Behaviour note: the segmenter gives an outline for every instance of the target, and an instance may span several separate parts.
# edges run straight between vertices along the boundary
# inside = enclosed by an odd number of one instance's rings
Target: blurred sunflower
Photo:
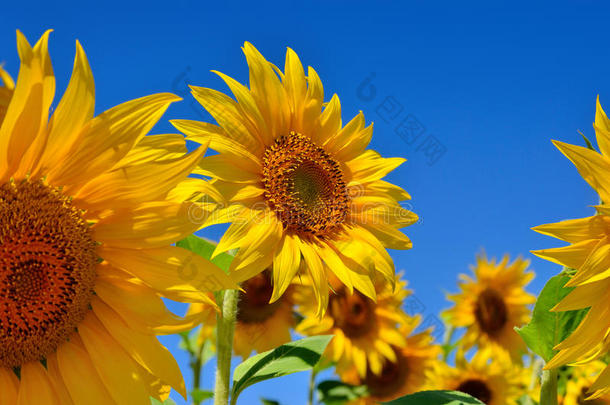
[[[372,137],[372,125],[367,127],[362,112],[343,127],[339,98],[335,95],[325,104],[322,84],[315,70],[310,67],[306,76],[298,56],[288,48],[284,73],[268,61],[247,41],[243,49],[249,66],[250,88],[221,73],[216,72],[227,84],[237,101],[222,93],[207,88],[191,87],[194,97],[215,119],[220,126],[194,121],[176,120],[171,122],[191,140],[208,145],[220,153],[203,159],[195,172],[210,177],[229,205],[219,209],[209,223],[233,222],[218,244],[215,254],[239,247],[231,269],[243,281],[273,265],[273,286],[272,303],[280,297],[304,263],[313,285],[320,315],[326,309],[328,300],[328,274],[333,272],[350,291],[354,288],[373,300],[376,293],[370,278],[378,271],[389,281],[394,281],[394,265],[385,248],[409,249],[412,243],[399,229],[415,222],[418,216],[399,206],[399,201],[411,198],[404,190],[381,179],[405,161],[400,158],[383,158],[375,151],[366,149]]]
[[[171,386],[185,396],[185,386],[177,364],[169,352],[157,341],[156,335],[181,330],[194,321],[181,319],[167,310],[160,296],[189,301],[208,301],[207,296],[185,283],[179,276],[185,264],[196,266],[203,276],[213,276],[219,288],[236,286],[223,272],[211,263],[170,244],[194,231],[197,226],[189,218],[189,210],[198,206],[178,200],[182,192],[180,183],[201,158],[204,148],[185,156],[184,137],[177,135],[145,136],[177,96],[160,94],[127,102],[94,117],[94,82],[84,51],[77,41],[74,69],[66,92],[49,119],[49,112],[55,91],[55,80],[48,50],[48,30],[32,49],[24,36],[17,31],[17,46],[21,62],[19,75],[0,127],[0,404],[134,404],[149,405],[151,396],[160,400],[167,398]],[[13,81],[3,72],[3,98]]]
[[[449,324],[455,327],[463,327],[467,328],[461,342],[465,351],[475,346],[493,351],[497,354],[509,354],[517,362],[526,349],[525,343],[514,330],[514,326],[520,326],[528,322],[530,311],[527,306],[535,302],[535,297],[525,291],[524,287],[533,279],[534,273],[526,271],[530,262],[519,257],[510,263],[507,255],[499,263],[494,260],[488,260],[485,255],[478,255],[476,265],[471,268],[474,274],[474,278],[464,274],[460,275],[460,293],[449,295],[448,299],[454,302],[455,306],[444,312]]]
[[[270,272],[267,270],[240,284],[243,291],[240,291],[234,337],[233,348],[235,354],[245,359],[254,351],[259,353],[270,350],[291,341],[290,331],[295,325],[295,319],[293,311],[292,290],[290,286],[278,301],[268,303],[273,289]],[[190,306],[187,314],[192,316],[198,314],[201,322],[200,341],[209,340],[213,342],[216,323],[216,308],[206,303],[195,303]]]
[[[572,374],[566,383],[566,392],[561,405],[606,405],[610,404],[610,395],[606,394],[591,397],[588,393],[597,376],[607,366],[604,362],[597,360],[582,366],[576,366],[571,368]]]
[[[392,400],[418,391],[426,384],[426,372],[433,367],[441,351],[439,346],[434,344],[434,339],[431,335],[429,330],[416,334],[412,334],[420,322],[415,318],[411,323],[403,325],[398,332],[403,336],[407,336],[405,346],[401,348],[392,345],[396,360],[392,361],[385,359],[383,364],[381,373],[374,373],[368,366],[365,377],[361,377],[355,367],[344,371],[339,375],[344,382],[353,385],[366,385],[368,390],[368,396],[349,403],[352,405],[372,405]]]
[[[336,278],[331,276],[329,280],[333,292],[330,294],[328,310],[321,319],[317,316],[316,305],[309,279],[303,276],[301,284],[295,285],[295,301],[299,312],[304,318],[297,326],[296,331],[305,335],[335,335],[325,352],[326,358],[337,363],[336,369],[339,374],[354,367],[361,378],[365,378],[368,372],[378,376],[382,374],[386,361],[397,362],[396,352],[393,347],[404,348],[406,344],[406,336],[399,331],[399,327],[418,321],[402,311],[403,300],[411,293],[406,289],[406,283],[397,277],[395,290],[385,280],[379,279],[375,283],[377,302],[356,291],[352,293]]]
[[[507,362],[495,360],[491,362],[491,358],[479,351],[470,362],[462,357],[456,358],[456,367],[452,367],[443,362],[435,362],[433,368],[429,370],[426,389],[433,390],[451,390],[463,392],[476,398],[487,405],[496,405],[515,404],[520,397],[527,393],[524,382],[528,376],[520,366]]]
[[[578,271],[566,284],[565,287],[576,287],[552,310],[563,311],[591,308],[578,327],[569,337],[555,347],[559,352],[545,367],[553,368],[570,363],[591,361],[607,352],[608,348],[608,333],[610,329],[610,316],[607,305],[610,298],[610,206],[603,203],[595,207],[599,215],[584,218],[568,220],[557,223],[542,225],[532,228],[537,232],[557,238],[571,244],[564,247],[534,251],[537,256]],[[582,176],[597,192],[602,202],[610,202],[610,123],[598,100],[594,126],[598,143],[601,153],[582,147],[553,141],[563,154],[573,162]],[[590,389],[598,394],[610,393],[610,367],[606,367]]]

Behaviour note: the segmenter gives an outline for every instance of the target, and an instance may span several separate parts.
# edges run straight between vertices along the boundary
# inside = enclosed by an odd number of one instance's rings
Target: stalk
[[[217,369],[214,396],[214,405],[228,405],[230,392],[230,377],[233,339],[236,319],[237,305],[239,294],[239,290],[226,290],[223,295],[222,312],[218,317],[217,328]]]
[[[550,370],[543,370],[541,378],[541,384],[540,405],[557,405],[558,403],[557,395],[558,383],[558,369],[552,369]]]

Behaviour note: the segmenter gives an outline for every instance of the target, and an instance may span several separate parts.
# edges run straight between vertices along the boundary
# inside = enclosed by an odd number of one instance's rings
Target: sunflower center
[[[18,183],[10,182],[0,186],[0,367],[17,367],[26,362],[43,359],[55,351],[60,344],[66,341],[77,325],[84,317],[89,306],[96,274],[95,269],[98,259],[95,242],[89,227],[82,217],[82,212],[70,204],[70,199],[62,195],[60,191],[45,185],[41,182],[31,182],[26,180]]]
[[[470,395],[471,396],[476,398],[485,404],[489,404],[492,398],[492,393],[490,389],[484,381],[477,379],[469,379],[464,381],[458,386],[456,390]]]
[[[281,303],[281,299],[273,303],[269,303],[273,291],[273,287],[270,276],[269,271],[265,271],[244,282],[241,286],[244,292],[240,292],[240,297],[238,303],[237,321],[244,323],[259,323],[264,321],[271,317],[276,311]]]
[[[369,299],[357,291],[350,295],[342,288],[335,294],[331,294],[329,298],[329,307],[336,326],[342,330],[347,337],[352,338],[356,338],[367,335],[375,326],[375,322],[374,303]]]
[[[506,305],[502,296],[498,291],[488,288],[481,293],[478,297],[475,304],[475,317],[481,330],[489,335],[494,335],[500,332],[504,327],[508,319],[508,313]]]
[[[407,358],[394,348],[393,349],[398,360],[394,363],[386,360],[381,372],[378,376],[369,369],[368,368],[364,383],[368,388],[372,397],[378,399],[391,398],[395,397],[395,395],[406,383],[407,378],[409,374],[409,366]]]
[[[333,233],[345,221],[348,211],[348,192],[342,171],[338,163],[307,137],[291,131],[290,134],[278,138],[265,152],[263,159],[263,182],[265,198],[287,230],[304,235],[323,237]]]

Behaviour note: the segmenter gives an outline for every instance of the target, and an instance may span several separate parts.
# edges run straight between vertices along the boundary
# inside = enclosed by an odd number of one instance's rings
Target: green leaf
[[[331,339],[333,335],[323,335],[321,336],[315,336],[288,343],[272,350],[255,355],[236,367],[233,376],[233,380],[232,401],[236,401],[237,397],[245,388],[261,381],[267,380],[294,373],[312,369],[318,362]]]
[[[317,391],[320,402],[329,405],[342,405],[357,399],[368,395],[368,390],[366,386],[355,386],[344,383],[340,381],[332,380],[326,380],[317,385]]]
[[[193,400],[193,402],[198,404],[208,399],[209,399],[213,398],[214,394],[212,391],[203,390],[196,388],[191,391],[191,396]]]
[[[209,260],[216,247],[216,243],[199,237],[195,235],[191,235],[186,238],[176,243],[177,246],[186,249],[199,255]],[[221,253],[213,259],[211,259],[212,262],[228,273],[230,264],[234,257],[226,253]]]
[[[151,405],[176,405],[176,404],[173,400],[169,398],[163,402],[151,397]]]
[[[481,401],[464,393],[456,391],[424,391],[409,395],[389,402],[385,402],[384,404],[391,405],[471,405],[484,405]]]
[[[554,356],[555,352],[553,348],[572,333],[586,314],[588,309],[560,312],[551,312],[550,310],[574,289],[564,287],[570,277],[562,273],[551,278],[547,283],[538,297],[533,313],[532,319],[529,324],[521,328],[515,328],[532,351],[540,356],[547,362]]]

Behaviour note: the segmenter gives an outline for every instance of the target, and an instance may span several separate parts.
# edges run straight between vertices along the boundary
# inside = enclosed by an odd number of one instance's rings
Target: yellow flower
[[[588,392],[595,380],[597,376],[607,365],[603,362],[598,360],[582,366],[571,367],[572,374],[566,382],[566,391],[562,405],[606,405],[610,404],[610,395],[607,393],[603,395],[598,395],[591,397]]]
[[[590,308],[587,314],[575,331],[555,348],[560,351],[545,367],[552,368],[570,363],[591,361],[607,352],[608,346],[607,336],[610,329],[610,316],[607,305],[610,299],[610,227],[610,206],[603,204],[596,207],[599,215],[538,226],[533,229],[537,232],[557,238],[571,244],[564,247],[535,251],[537,256],[578,271],[565,285],[576,288],[552,310],[563,311]],[[583,147],[553,141],[555,145],[573,162],[582,176],[598,193],[602,202],[610,202],[610,123],[598,100],[594,126],[601,154]],[[590,390],[606,392],[610,391],[610,368],[606,367]]]
[[[433,390],[451,390],[464,392],[478,399],[487,405],[499,405],[514,404],[518,398],[527,393],[525,385],[525,371],[518,365],[496,359],[492,362],[488,356],[479,351],[469,363],[462,357],[456,359],[456,367],[452,367],[443,362],[436,362],[428,374],[428,381],[426,389]]]
[[[293,311],[292,292],[292,287],[288,288],[286,292],[278,301],[271,303],[269,301],[273,288],[269,271],[264,271],[241,284],[242,291],[240,291],[238,305],[233,345],[235,354],[245,359],[254,351],[259,353],[273,349],[291,341],[290,331],[295,325],[295,319]],[[213,341],[216,324],[216,312],[214,307],[208,304],[197,303],[191,305],[188,311],[189,315],[199,314],[202,326],[200,333],[200,343],[206,340]]]
[[[49,110],[55,94],[55,80],[48,50],[48,31],[32,48],[24,36],[17,32],[17,45],[21,63],[19,76],[0,128],[0,404],[150,404],[150,396],[161,400],[169,396],[170,386],[185,396],[185,386],[177,363],[156,338],[157,334],[172,333],[185,327],[189,320],[183,320],[167,310],[160,296],[183,300],[207,301],[207,296],[188,285],[179,275],[186,264],[196,266],[201,275],[193,281],[201,281],[204,275],[213,276],[221,286],[235,286],[219,268],[171,244],[197,229],[187,214],[197,205],[170,199],[171,195],[180,195],[180,184],[201,157],[203,149],[185,156],[184,139],[178,135],[145,136],[177,96],[160,94],[127,102],[94,117],[94,82],[84,51],[77,41],[74,69],[67,90],[49,119]],[[12,82],[3,74],[4,86]]]
[[[218,244],[215,254],[239,247],[231,269],[243,281],[273,265],[273,293],[270,301],[276,301],[289,285],[303,263],[312,280],[320,313],[326,309],[328,298],[328,273],[334,273],[351,292],[353,288],[374,299],[375,293],[371,278],[376,271],[392,282],[394,278],[394,265],[385,248],[409,249],[412,243],[399,229],[416,222],[417,216],[400,206],[398,202],[411,198],[404,190],[380,179],[405,161],[400,158],[383,158],[375,151],[366,149],[372,137],[372,126],[366,127],[362,112],[343,127],[339,98],[335,95],[325,104],[322,84],[315,70],[310,67],[306,76],[298,56],[288,48],[284,73],[270,63],[249,43],[245,43],[244,49],[250,72],[250,88],[221,73],[216,72],[229,86],[237,101],[224,94],[207,88],[191,87],[194,96],[218,122],[219,126],[195,121],[176,120],[172,123],[191,140],[206,144],[220,153],[204,158],[196,173],[211,177],[228,204],[216,212],[210,223],[233,222]]]
[[[340,374],[341,379],[348,384],[357,385],[366,385],[368,389],[368,395],[350,403],[352,405],[372,405],[392,400],[418,391],[423,388],[426,382],[426,372],[432,368],[440,353],[440,347],[434,344],[434,339],[430,334],[430,330],[416,334],[412,334],[419,322],[415,319],[408,325],[401,326],[399,333],[403,336],[407,336],[405,346],[401,348],[392,346],[396,359],[395,361],[385,360],[380,374],[373,373],[368,367],[364,378],[360,377],[355,367],[345,371]]]
[[[461,342],[463,349],[467,350],[475,346],[485,350],[489,349],[498,355],[508,354],[517,362],[526,349],[525,343],[514,330],[514,326],[520,326],[528,322],[530,311],[527,306],[535,302],[535,297],[525,291],[524,287],[531,281],[534,276],[533,272],[525,272],[530,262],[519,257],[510,263],[507,255],[499,263],[494,260],[488,260],[485,255],[479,255],[477,259],[476,265],[472,267],[474,278],[464,274],[460,275],[460,293],[447,296],[456,305],[443,313],[451,326],[458,327],[465,327],[466,331]]]
[[[376,375],[381,375],[385,361],[395,362],[397,358],[393,347],[404,348],[406,344],[405,335],[400,332],[398,328],[403,325],[409,325],[417,321],[403,312],[401,307],[404,299],[409,293],[406,287],[406,282],[397,279],[395,289],[383,280],[378,280],[375,285],[377,298],[376,302],[357,291],[350,293],[338,279],[331,277],[330,281],[333,292],[330,294],[328,311],[320,319],[317,315],[315,301],[310,287],[311,281],[307,278],[302,278],[302,285],[295,286],[295,302],[298,307],[298,312],[305,317],[296,328],[297,332],[307,335],[335,335],[325,353],[325,357],[337,363],[336,368],[338,374],[355,366],[360,377],[364,378],[369,370]]]

